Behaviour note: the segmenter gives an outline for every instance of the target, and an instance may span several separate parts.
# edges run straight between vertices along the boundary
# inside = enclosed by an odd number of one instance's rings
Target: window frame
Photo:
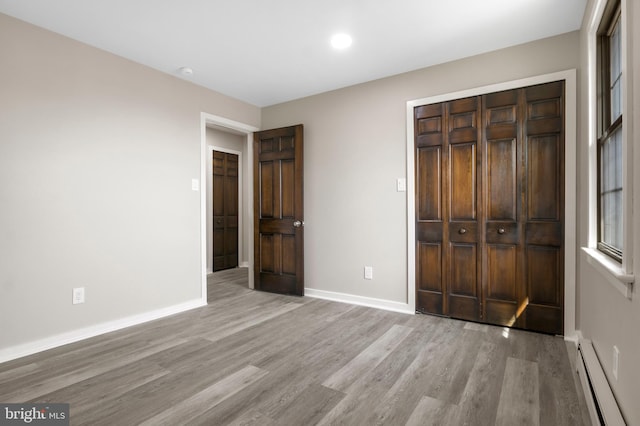
[[[598,113],[596,149],[597,161],[596,165],[597,169],[596,181],[597,185],[596,193],[597,207],[596,213],[597,219],[597,249],[613,259],[619,263],[623,263],[625,230],[624,223],[624,208],[625,186],[623,181],[620,188],[622,194],[621,205],[621,214],[619,219],[622,223],[622,247],[616,247],[604,241],[603,231],[604,221],[602,210],[602,178],[603,174],[602,147],[620,132],[622,138],[621,145],[625,145],[625,137],[623,125],[625,107],[623,99],[621,99],[621,111],[619,116],[613,121],[611,115],[612,106],[611,85],[611,38],[617,26],[620,36],[620,83],[621,87],[620,96],[622,96],[625,88],[622,61],[624,54],[622,44],[623,33],[622,24],[622,0],[610,0],[605,7],[597,32],[597,58],[596,69],[598,88],[597,109]],[[625,172],[624,164],[622,164],[622,171],[623,177]],[[621,164],[624,157],[621,151]]]
[[[586,74],[587,92],[586,113],[587,117],[586,136],[588,164],[587,171],[587,210],[588,224],[585,244],[582,248],[583,259],[604,278],[603,284],[609,284],[629,300],[633,298],[635,280],[634,271],[635,243],[633,206],[638,203],[632,198],[635,193],[633,168],[634,162],[634,136],[632,124],[634,117],[628,114],[633,108],[634,92],[631,63],[633,53],[628,42],[631,19],[629,13],[631,0],[593,0],[587,20],[587,65]],[[624,88],[621,95],[622,109],[627,112],[627,125],[622,127],[622,182],[625,194],[622,198],[622,212],[623,254],[621,263],[598,249],[598,143],[600,121],[599,100],[601,85],[598,79],[599,51],[598,44],[602,21],[606,11],[611,12],[613,2],[621,4],[620,32],[622,84]]]

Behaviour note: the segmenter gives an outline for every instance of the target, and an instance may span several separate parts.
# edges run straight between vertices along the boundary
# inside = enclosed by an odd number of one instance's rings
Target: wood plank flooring
[[[588,425],[588,416],[582,393],[576,386],[565,341],[557,337],[424,315],[407,315],[316,299],[290,297],[252,291],[247,288],[248,270],[241,268],[216,273],[209,278],[209,306],[62,347],[0,365],[0,402],[70,402],[71,425],[269,425]]]

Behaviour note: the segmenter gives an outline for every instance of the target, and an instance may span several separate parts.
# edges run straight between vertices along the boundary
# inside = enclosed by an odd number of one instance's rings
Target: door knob
[[[465,234],[467,232],[466,228],[460,228],[458,232],[460,234]]]
[[[297,220],[293,222],[293,226],[297,228],[299,228],[303,226],[304,226],[304,222],[299,220]]]
[[[499,233],[497,234],[503,234],[505,233],[505,229],[501,227],[502,228],[498,228],[497,232]]]

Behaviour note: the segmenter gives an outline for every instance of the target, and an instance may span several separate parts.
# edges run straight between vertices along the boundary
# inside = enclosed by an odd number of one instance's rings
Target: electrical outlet
[[[364,269],[364,279],[368,280],[372,280],[373,278],[373,268],[370,266],[365,266]]]
[[[73,292],[72,303],[75,304],[80,304],[85,303],[85,289],[86,288],[83,287],[79,288],[73,288]]]
[[[613,346],[613,358],[612,369],[613,375],[616,380],[618,379],[619,359],[619,350],[617,346]]]

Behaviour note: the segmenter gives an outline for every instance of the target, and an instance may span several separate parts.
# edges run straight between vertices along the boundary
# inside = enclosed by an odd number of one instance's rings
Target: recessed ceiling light
[[[344,49],[349,47],[352,43],[352,39],[350,35],[344,33],[340,33],[333,36],[331,40],[331,45],[336,49]]]
[[[184,76],[189,76],[193,75],[193,69],[188,67],[181,67],[179,70],[180,74],[181,74]]]

